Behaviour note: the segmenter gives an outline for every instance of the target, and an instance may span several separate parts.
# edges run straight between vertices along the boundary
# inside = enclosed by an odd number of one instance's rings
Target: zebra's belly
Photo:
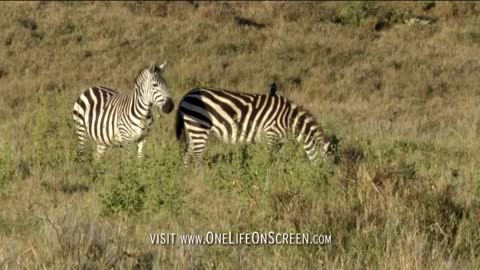
[[[116,135],[114,140],[116,145],[128,144],[137,143],[143,139],[146,136],[147,132],[147,128],[143,127],[138,127],[134,126],[136,127],[124,128],[125,129],[119,128],[118,133],[114,134]]]
[[[262,143],[266,141],[265,134],[263,131],[259,131],[255,132],[252,131],[248,132],[243,129],[237,129],[233,128],[228,132],[223,131],[218,128],[212,128],[212,132],[215,137],[224,143],[232,144],[243,143],[248,143],[246,144],[255,143]]]

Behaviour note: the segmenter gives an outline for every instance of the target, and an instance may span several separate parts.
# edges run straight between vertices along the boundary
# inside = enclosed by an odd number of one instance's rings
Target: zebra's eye
[[[157,83],[153,83],[152,86],[154,87],[158,87],[158,84]]]

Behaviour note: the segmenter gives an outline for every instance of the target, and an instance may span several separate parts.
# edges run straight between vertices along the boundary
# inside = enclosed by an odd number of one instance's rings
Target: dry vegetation
[[[480,4],[473,2],[304,3],[282,2],[233,3],[183,2],[40,2],[21,3],[0,3],[0,249],[0,267],[7,269],[105,269],[110,267],[129,269],[286,269],[299,268],[362,269],[480,269],[480,157],[480,83]],[[278,156],[265,147],[210,147],[208,166],[194,171],[183,169],[173,130],[173,115],[159,115],[146,148],[147,159],[137,167],[135,159],[119,160],[118,149],[108,152],[104,163],[76,162],[74,130],[70,112],[77,97],[86,87],[98,84],[127,90],[139,69],[153,61],[161,61],[165,58],[171,63],[166,75],[177,102],[192,87],[213,86],[252,92],[265,92],[272,81],[276,81],[282,94],[309,108],[329,132],[341,136],[343,145],[336,165],[311,166],[294,143],[287,145]],[[287,232],[332,233],[334,244],[329,246],[151,246],[149,232],[196,233],[254,230]],[[431,20],[427,25],[403,23],[413,17]]]

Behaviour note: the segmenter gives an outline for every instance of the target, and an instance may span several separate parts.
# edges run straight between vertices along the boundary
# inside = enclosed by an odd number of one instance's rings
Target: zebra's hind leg
[[[187,168],[190,164],[196,167],[203,161],[203,158],[206,147],[208,136],[210,132],[209,128],[200,125],[196,126],[192,126],[186,125],[187,150],[184,159],[184,164]]]
[[[186,154],[185,152],[184,161],[184,166],[187,167],[191,165],[193,157],[193,146],[190,144],[188,144]]]
[[[190,165],[194,166],[192,167],[197,167],[202,164],[205,151],[206,147],[206,143],[207,141],[203,139],[198,141],[198,138],[195,142],[191,141],[189,142],[184,160],[184,165],[188,167]]]
[[[203,159],[206,148],[206,140],[200,140],[202,141],[197,141],[193,147],[192,151],[193,161],[193,166],[196,167],[200,166],[203,162]]]
[[[76,122],[77,120],[76,127],[76,133],[78,140],[77,156],[83,156],[85,148],[85,143],[87,136],[85,128],[81,123],[78,123],[78,119],[75,119]]]

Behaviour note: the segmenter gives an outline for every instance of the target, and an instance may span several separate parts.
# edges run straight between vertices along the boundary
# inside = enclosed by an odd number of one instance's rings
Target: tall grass
[[[0,267],[5,268],[35,269],[40,268],[204,269],[313,268],[346,269],[371,268],[407,269],[418,268],[479,269],[480,226],[479,99],[478,26],[480,7],[476,2],[302,2],[221,2],[13,2],[0,5],[0,177]],[[71,110],[77,96],[89,86],[102,85],[123,91],[131,87],[136,71],[146,64],[167,59],[170,64],[165,76],[177,102],[191,87],[212,86],[254,93],[265,92],[272,81],[278,82],[279,93],[310,109],[325,129],[342,138],[337,163],[310,164],[298,144],[291,141],[278,150],[262,145],[227,146],[210,140],[205,165],[198,169],[183,168],[181,149],[174,137],[174,115],[162,115],[156,108],[154,127],[147,140],[145,161],[122,156],[119,149],[110,149],[101,163],[93,160],[93,145],[89,144],[85,158],[78,160]],[[220,246],[150,245],[149,232],[202,234],[209,231],[220,232],[278,231],[333,235],[333,245]],[[413,18],[431,20],[429,25],[407,25],[404,20]]]

